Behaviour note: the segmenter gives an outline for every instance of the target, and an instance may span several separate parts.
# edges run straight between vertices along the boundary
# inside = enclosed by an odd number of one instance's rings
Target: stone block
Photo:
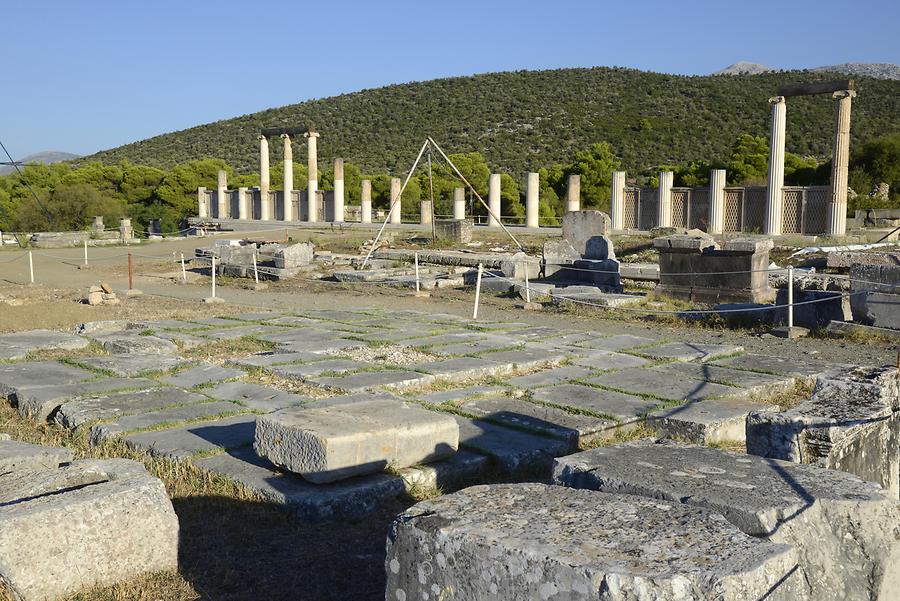
[[[586,451],[557,460],[554,469],[555,483],[576,488],[640,496],[662,502],[695,506],[721,514],[742,532],[761,541],[788,546],[796,550],[802,581],[809,583],[809,598],[826,601],[888,599],[900,585],[900,574],[894,569],[900,556],[900,507],[889,499],[879,487],[849,474],[702,447],[645,440]]]
[[[588,383],[640,395],[648,395],[655,398],[675,401],[686,400],[692,401],[742,395],[747,392],[743,389],[720,384],[689,374],[679,374],[670,369],[662,371],[657,368],[631,368],[605,374],[584,380]]]
[[[529,280],[538,278],[541,270],[540,260],[534,257],[530,257],[523,252],[518,252],[504,259],[501,263],[501,271],[504,277],[517,280],[524,280],[527,274]]]
[[[718,245],[712,237],[707,235],[699,235],[695,236],[683,234],[678,234],[674,235],[653,238],[653,247],[661,252],[701,253],[705,251],[718,249]]]
[[[44,446],[22,442],[0,439],[0,475],[17,470],[56,469],[60,464],[67,463],[73,460],[74,455],[71,449]]]
[[[435,235],[438,239],[460,244],[471,242],[474,228],[474,224],[472,220],[463,219],[459,220],[455,219],[438,219],[434,221]]]
[[[754,412],[747,416],[747,451],[752,454],[799,463],[813,464],[830,469],[846,471],[883,486],[895,498],[900,498],[900,386],[896,368],[855,368],[847,370],[836,370],[819,376],[811,398],[782,413]]]
[[[506,380],[507,384],[520,388],[531,390],[546,386],[564,383],[568,381],[580,379],[593,374],[593,370],[579,365],[568,365],[549,369],[543,370],[530,374],[516,377]]]
[[[173,342],[154,336],[145,336],[135,332],[131,334],[120,333],[94,336],[94,339],[103,346],[104,350],[111,354],[138,354],[142,355],[157,354],[175,354],[179,349]]]
[[[20,388],[14,394],[14,401],[18,408],[20,415],[44,422],[61,405],[68,401],[87,396],[95,396],[106,393],[129,390],[148,390],[159,386],[158,382],[149,379],[112,377],[78,383],[46,386],[31,386]]]
[[[590,349],[581,353],[573,361],[574,365],[586,367],[596,370],[611,370],[644,366],[649,364],[648,360],[632,355],[596,349]]]
[[[387,584],[385,599],[398,600],[457,598],[478,601],[501,599],[505,601],[617,599],[713,599],[729,601],[765,598],[769,601],[809,599],[801,575],[796,573],[796,551],[787,545],[759,540],[746,535],[713,512],[700,508],[626,495],[608,494],[537,484],[502,484],[487,486],[476,486],[415,505],[395,519],[388,537],[386,562]]]
[[[217,451],[234,449],[249,446],[253,441],[256,417],[252,415],[237,415],[216,420],[193,424],[187,426],[165,430],[142,432],[125,436],[124,441],[129,448],[145,452],[154,457],[182,460],[192,458],[199,454],[207,455]]]
[[[311,482],[324,483],[381,471],[389,465],[404,467],[437,460],[456,452],[459,442],[459,429],[453,417],[408,404],[389,400],[376,400],[312,409],[299,408],[283,410],[259,417],[254,442],[255,451],[275,464],[300,475]]]
[[[715,359],[712,363],[737,369],[746,370],[755,372],[795,377],[811,377],[835,368],[836,365],[804,359],[799,359],[749,353],[720,359]]]
[[[205,420],[209,421],[234,414],[246,412],[247,409],[234,403],[219,401],[213,401],[124,416],[114,421],[100,423],[91,427],[89,436],[91,443],[96,445],[101,444],[111,438],[123,435],[134,431],[165,427],[174,427],[180,423]]]
[[[794,289],[793,303],[801,303],[811,301],[818,301],[810,304],[794,306],[793,313],[794,324],[812,329],[820,329],[826,327],[830,321],[850,321],[855,318],[851,310],[851,299],[841,292],[804,289]],[[782,288],[777,290],[776,303],[780,308],[773,311],[775,320],[785,324],[787,320],[787,290]]]
[[[0,394],[11,401],[19,389],[31,387],[37,383],[48,386],[55,385],[64,385],[82,382],[93,378],[96,374],[84,369],[54,361],[40,361],[34,362],[9,364],[5,365],[0,364]]]
[[[726,356],[740,353],[744,350],[742,346],[732,345],[708,344],[685,342],[672,342],[641,349],[638,354],[656,360],[692,361],[708,362]]]
[[[88,347],[89,341],[85,338],[68,333],[45,330],[33,330],[31,331],[19,332],[0,335],[0,359],[13,360],[19,360],[25,358],[28,353],[44,350],[76,350]]]
[[[310,243],[299,243],[276,250],[273,256],[276,268],[281,269],[289,269],[307,266],[311,264],[314,258],[314,245]]]
[[[535,477],[545,480],[549,475],[553,458],[569,452],[570,445],[568,441],[546,437],[506,427],[482,420],[455,416],[459,429],[459,440],[460,448],[490,457],[494,472],[505,477]]]
[[[737,238],[726,240],[721,251],[742,254],[769,253],[774,247],[774,242],[771,238],[757,237],[751,238]]]
[[[542,264],[544,277],[548,278],[560,272],[562,266],[571,265],[576,261],[582,259],[581,255],[567,239],[559,240],[548,240],[544,242],[542,249]]]
[[[183,388],[191,388],[232,379],[245,375],[244,371],[237,369],[208,364],[204,364],[197,367],[181,371],[173,375],[161,379],[162,383]]]
[[[189,361],[180,357],[162,354],[153,354],[147,355],[134,353],[129,354],[87,357],[79,360],[79,363],[95,369],[107,371],[122,377],[130,377],[142,374],[172,370],[187,365]]]
[[[607,350],[611,351],[628,350],[650,345],[656,342],[656,339],[642,336],[637,336],[626,334],[606,336],[599,335],[589,340],[575,343],[579,346],[595,349]]]
[[[157,389],[116,393],[93,398],[81,398],[63,403],[53,416],[54,422],[65,428],[73,429],[98,420],[110,420],[125,416],[153,411],[172,406],[184,406],[208,401],[207,397],[199,394],[187,392],[174,388],[159,388]]]
[[[215,399],[236,402],[253,411],[262,412],[267,412],[299,405],[309,400],[308,398],[275,388],[239,381],[223,383],[203,390],[204,394]]]
[[[345,376],[312,378],[311,380],[319,385],[351,392],[381,388],[397,388],[424,383],[435,377],[417,372],[404,370],[386,370],[384,371],[363,372],[353,373]]]
[[[0,578],[16,600],[39,601],[67,597],[84,588],[110,585],[155,572],[177,569],[178,563],[178,520],[162,482],[151,476],[137,461],[117,460],[83,460],[55,469],[20,471],[0,475]]]
[[[568,211],[563,215],[562,232],[562,237],[570,243],[580,257],[588,257],[588,247],[594,237],[604,237],[611,233],[611,221],[609,216],[605,213],[593,210]],[[614,255],[591,257],[602,259],[616,257]],[[611,243],[608,250],[612,250]]]
[[[574,412],[583,412],[603,417],[616,422],[633,422],[649,411],[656,408],[660,402],[611,390],[607,390],[579,384],[565,384],[538,389],[531,396],[535,401],[569,409]]]
[[[701,401],[690,402],[677,406],[655,411],[647,416],[648,424],[664,436],[687,442],[704,445],[710,445],[722,443],[744,442],[746,438],[746,418],[752,411],[778,411],[778,406],[762,404],[741,399],[713,399]]]

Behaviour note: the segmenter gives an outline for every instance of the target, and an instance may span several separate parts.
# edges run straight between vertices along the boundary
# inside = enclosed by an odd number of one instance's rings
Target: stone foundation
[[[474,225],[473,220],[459,219],[436,219],[434,222],[435,235],[437,239],[457,243],[463,244],[471,242]]]

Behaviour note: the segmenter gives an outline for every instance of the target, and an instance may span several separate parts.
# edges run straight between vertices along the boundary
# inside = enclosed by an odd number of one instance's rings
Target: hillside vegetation
[[[151,138],[102,152],[84,159],[115,163],[123,160],[167,169],[189,160],[207,157],[222,158],[240,174],[258,169],[258,131],[267,127],[313,125],[320,131],[319,156],[322,166],[337,155],[356,163],[365,171],[406,172],[426,134],[435,138],[449,152],[481,152],[493,170],[511,173],[519,180],[527,170],[571,161],[575,152],[605,140],[629,173],[638,173],[656,165],[726,160],[739,133],[768,136],[770,113],[767,101],[783,83],[845,78],[837,73],[784,72],[731,76],[680,76],[600,67],[596,68],[495,73],[389,86],[281,107]],[[853,105],[852,145],[900,130],[900,81],[857,78],[858,96]],[[799,155],[830,156],[834,101],[828,96],[793,98],[788,102],[787,149]],[[272,160],[279,160],[280,144],[272,143]],[[294,158],[306,156],[301,142]]]

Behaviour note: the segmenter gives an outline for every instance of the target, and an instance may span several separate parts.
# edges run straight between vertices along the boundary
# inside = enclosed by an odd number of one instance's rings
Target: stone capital
[[[787,99],[783,96],[776,96],[768,99],[769,104],[775,104],[784,103]]]
[[[307,132],[304,135],[304,137],[309,138],[316,138],[320,136],[318,132],[312,130]]]
[[[857,96],[857,92],[854,90],[843,90],[834,92],[832,96],[834,99],[853,98]]]
[[[291,140],[290,139],[290,135],[285,133],[283,133],[279,136],[283,139]]]
[[[267,140],[267,137],[263,134],[259,134],[258,136],[258,140]]]

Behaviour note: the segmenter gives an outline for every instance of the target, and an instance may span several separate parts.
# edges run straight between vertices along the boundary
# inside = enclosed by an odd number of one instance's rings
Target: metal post
[[[416,293],[420,292],[419,266],[418,257],[418,252],[414,253],[415,269],[415,275]]]
[[[477,319],[479,306],[480,294],[481,283],[482,279],[483,265],[479,262],[478,267],[476,284],[475,299],[473,314],[473,320]]]
[[[128,253],[127,257],[128,261],[128,268],[129,286],[129,290],[133,290],[133,263],[132,254]]]
[[[793,266],[789,265],[787,269],[788,275],[788,288],[787,292],[788,306],[788,327],[789,329],[793,328],[794,323],[793,316]]]
[[[186,282],[186,270],[185,263],[184,254],[182,251],[181,256],[181,265],[183,280],[183,282]]]
[[[528,273],[527,262],[523,260],[524,275],[525,287],[525,297],[526,303],[530,303],[530,290],[529,286]]]
[[[34,276],[33,262],[32,251],[28,252],[29,265],[30,279],[30,283],[33,284],[35,283]]]
[[[211,259],[211,297],[214,298],[216,297],[216,258],[214,254]]]
[[[255,251],[252,260],[254,274],[255,284],[258,285],[259,283],[258,272],[257,261],[257,257]]]
[[[85,240],[84,243],[84,265],[88,267],[88,247],[87,240]]]

